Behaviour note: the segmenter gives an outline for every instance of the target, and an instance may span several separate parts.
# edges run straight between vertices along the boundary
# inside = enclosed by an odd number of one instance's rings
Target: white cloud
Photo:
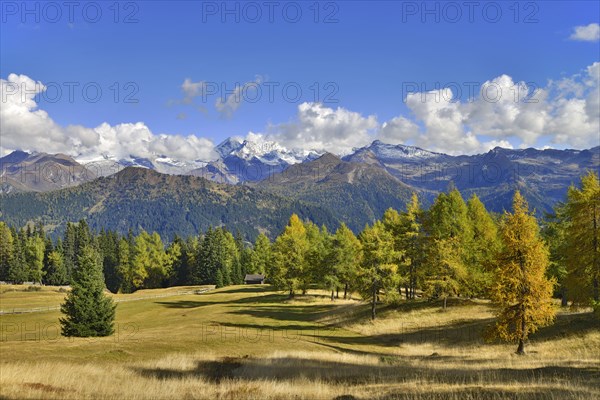
[[[258,76],[253,81],[247,82],[242,85],[237,85],[227,97],[225,92],[218,97],[215,103],[216,110],[225,118],[231,118],[233,115],[244,101],[251,101],[256,98],[260,94],[259,90],[262,90],[258,87],[262,82],[262,77]],[[223,84],[220,90],[224,90]]]
[[[216,158],[211,140],[194,136],[170,135],[155,135],[143,122],[118,124],[114,126],[104,123],[94,128],[78,125],[60,126],[43,110],[39,109],[34,97],[45,89],[44,85],[24,75],[10,74],[6,80],[0,79],[0,92],[2,104],[0,111],[0,128],[2,132],[0,150],[2,154],[17,149],[67,154],[73,156],[94,156],[102,154],[122,158],[133,156],[151,158],[158,155],[165,155],[182,161],[207,160]]]
[[[378,138],[384,142],[391,143],[403,143],[416,138],[419,134],[419,127],[412,121],[402,116],[398,116],[388,121],[383,123],[379,131]]]
[[[182,84],[181,89],[186,97],[181,101],[185,104],[191,104],[194,98],[205,94],[206,88],[207,85],[205,81],[193,82],[190,78],[186,78]]]
[[[574,27],[573,32],[569,38],[569,39],[577,41],[584,41],[595,42],[600,40],[600,25],[597,23],[590,23],[589,25],[583,26],[578,26]]]
[[[537,88],[524,82],[514,82],[510,76],[503,75],[483,83],[479,95],[471,101],[462,102],[455,100],[451,89],[447,88],[435,91],[409,94],[405,101],[417,121],[422,122],[423,128],[416,137],[411,128],[406,135],[397,137],[405,140],[414,137],[414,143],[427,149],[454,154],[466,154],[485,151],[497,145],[507,148],[513,143],[520,147],[534,146],[543,139],[561,147],[587,148],[600,145],[600,98],[599,85],[600,63],[596,62],[580,73],[557,81],[550,81],[545,87]],[[385,141],[387,128],[393,124],[393,120],[383,124],[380,134]],[[480,134],[494,139],[486,142],[482,141]]]
[[[411,116],[397,116],[386,121],[379,121],[375,115],[365,115],[342,107],[331,108],[319,103],[303,103],[298,105],[296,118],[288,122],[268,125],[265,132],[260,135],[261,140],[274,141],[289,149],[325,150],[342,155],[351,152],[353,148],[367,145],[376,139],[395,144],[408,142],[429,150],[453,154],[470,154],[484,152],[493,147],[525,147],[550,144],[558,147],[587,148],[600,145],[600,62],[596,62],[577,74],[552,81],[538,88],[524,82],[517,82],[509,75],[502,75],[483,83],[480,95],[469,101],[459,101],[449,88],[426,92],[409,94],[405,100]],[[212,141],[194,136],[155,134],[142,122],[111,125],[105,123],[93,128],[76,125],[60,126],[45,111],[38,108],[35,96],[45,90],[44,85],[24,75],[9,74],[7,80],[1,79],[0,128],[1,132],[0,155],[15,149],[30,150],[90,157],[104,154],[122,158],[132,155],[150,158],[160,155],[183,161],[216,159]],[[191,99],[202,94],[205,84],[187,79],[181,89]],[[231,95],[218,105],[219,111],[226,116],[234,113],[241,104],[232,100]],[[249,134],[248,139],[258,138]]]
[[[298,106],[297,119],[292,122],[275,125],[271,125],[268,130],[268,139],[277,141],[287,148],[298,148],[320,150],[326,150],[338,154],[345,154],[351,152],[353,148],[366,145],[374,139],[372,132],[378,128],[378,123],[375,116],[364,117],[359,113],[350,111],[340,107],[334,109],[327,107],[320,103],[303,103]]]
[[[525,82],[514,82],[509,75],[503,75],[489,81],[484,82],[480,91],[480,96],[473,101],[462,105],[466,118],[466,122],[471,130],[480,135],[485,135],[500,138],[517,138],[527,145],[533,145],[544,132],[547,121],[547,114],[545,102],[546,92],[542,89],[528,86]]]

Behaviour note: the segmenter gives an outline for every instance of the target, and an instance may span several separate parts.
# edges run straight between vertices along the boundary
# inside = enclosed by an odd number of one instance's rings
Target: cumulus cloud
[[[296,121],[269,126],[267,137],[280,143],[289,148],[298,148],[330,151],[336,154],[345,154],[351,152],[353,148],[363,146],[373,140],[373,133],[378,127],[377,119],[373,115],[365,117],[358,113],[339,107],[335,109],[327,107],[320,103],[303,103],[298,106]]]
[[[455,101],[451,89],[446,88],[424,93],[412,93],[407,95],[406,103],[417,119],[423,122],[424,130],[415,140],[415,144],[421,147],[437,151],[464,153],[471,153],[479,150],[479,142],[474,134],[464,131],[464,124],[466,116],[459,102]]]
[[[483,83],[477,98],[467,101],[458,101],[450,88],[421,93],[410,93],[405,100],[415,119],[424,126],[416,134],[413,125],[408,124],[398,139],[412,139],[415,144],[428,149],[454,154],[466,154],[486,151],[494,146],[511,147],[511,143],[515,143],[520,147],[530,147],[543,140],[562,147],[586,148],[600,145],[600,96],[599,87],[600,63],[596,62],[580,73],[555,81],[549,81],[545,88],[522,82],[516,82],[506,74]],[[396,119],[383,124],[378,134],[384,139],[390,137],[386,132]],[[483,136],[493,139],[489,141],[482,140]]]
[[[383,141],[389,143],[403,143],[415,139],[419,134],[419,126],[412,121],[402,116],[398,116],[393,118],[390,120],[383,123],[379,131],[378,138]]]
[[[298,149],[328,151],[341,155],[350,153],[354,148],[369,145],[375,138],[393,144],[404,143],[413,144],[429,150],[453,154],[470,154],[484,152],[496,146],[507,147],[524,147],[549,144],[557,147],[588,148],[600,145],[600,63],[596,62],[575,75],[551,81],[539,87],[502,75],[482,83],[479,95],[466,101],[458,99],[450,88],[408,94],[404,101],[411,115],[399,115],[386,121],[379,121],[375,115],[365,115],[342,107],[332,108],[319,103],[303,103],[298,105],[296,116],[288,122],[268,125],[264,133],[248,134],[247,139],[274,141],[289,149]],[[0,109],[1,151],[20,149],[93,157],[102,154],[123,158],[131,155],[150,158],[161,154],[181,161],[210,160],[217,157],[212,141],[194,136],[155,134],[142,122],[111,125],[105,123],[93,128],[78,125],[60,126],[45,111],[38,108],[34,97],[45,90],[44,85],[24,75],[10,74],[6,80],[1,80],[2,105]],[[235,93],[230,93],[217,107],[223,116],[232,115],[241,104],[235,101]],[[205,83],[186,80],[181,88],[190,99],[202,95]],[[237,86],[235,90],[248,88],[249,83]]]
[[[582,41],[595,42],[600,40],[600,25],[597,23],[590,23],[589,25],[581,26],[577,26],[573,28],[573,32],[570,36],[569,39],[577,41]]]
[[[89,157],[104,155],[125,158],[131,155],[150,158],[163,155],[183,161],[207,160],[216,158],[213,144],[210,140],[193,136],[154,134],[143,122],[118,124],[114,126],[104,123],[94,128],[78,125],[60,126],[43,110],[39,109],[34,97],[46,89],[43,84],[23,75],[10,74],[6,80],[0,78],[0,93],[2,104],[0,111],[0,126],[2,133],[0,147],[2,154],[17,149],[67,154],[73,156]]]

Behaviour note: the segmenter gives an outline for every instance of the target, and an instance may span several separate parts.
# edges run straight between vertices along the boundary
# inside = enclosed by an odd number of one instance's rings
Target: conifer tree
[[[430,241],[429,256],[429,264],[428,273],[424,283],[425,289],[424,293],[427,298],[439,298],[443,299],[443,309],[447,309],[447,299],[451,296],[457,296],[464,287],[468,273],[462,258],[462,254],[456,250],[461,246],[457,237],[453,237],[442,239],[434,239]]]
[[[457,295],[463,292],[468,293],[469,289],[467,262],[467,256],[473,235],[471,224],[468,217],[468,209],[458,189],[453,189],[448,193],[440,193],[429,211],[427,217],[427,231],[428,235],[426,249],[424,283],[425,295],[431,298],[443,298],[445,308],[448,296]]]
[[[398,267],[398,275],[396,280],[398,284],[398,292],[400,295],[402,286],[407,287],[409,282],[408,271],[408,265],[404,263],[409,260],[405,257],[403,237],[403,231],[402,220],[399,213],[395,210],[390,208],[385,211],[381,221],[385,229],[389,232],[393,239],[394,252],[397,258],[398,259],[394,261]]]
[[[304,225],[297,215],[293,213],[284,231],[276,240],[273,247],[273,261],[274,267],[271,274],[271,281],[276,288],[288,291],[290,299],[294,297],[296,291],[299,287],[302,274],[305,269],[306,259],[306,255],[309,245],[306,233],[306,229]]]
[[[491,277],[490,267],[494,256],[499,249],[498,229],[495,222],[482,203],[476,194],[473,194],[467,203],[469,221],[472,227],[471,233],[473,235],[467,243],[469,246],[466,253],[467,262],[466,263],[468,276],[467,281],[469,286],[468,291],[470,295],[481,296],[486,294],[491,283],[490,281]]]
[[[40,237],[36,233],[25,239],[24,254],[25,262],[29,270],[28,273],[28,279],[41,284],[44,273],[43,269],[44,265],[45,241]]]
[[[344,299],[346,299],[350,290],[357,288],[356,281],[358,274],[358,270],[362,260],[362,246],[360,241],[343,222],[332,238],[331,249],[332,254],[331,258],[331,262],[336,273],[338,281],[344,286]]]
[[[189,280],[189,263],[187,242],[183,240],[176,234],[173,240],[167,248],[167,254],[169,255],[171,262],[171,272],[169,278],[169,286],[175,286],[188,284]]]
[[[555,206],[555,213],[546,216],[541,233],[549,249],[549,266],[547,274],[549,278],[553,278],[556,282],[555,289],[555,296],[561,298],[561,306],[566,307],[568,303],[566,278],[568,273],[567,264],[567,260],[568,246],[565,211],[564,203],[560,203]]]
[[[71,278],[76,266],[77,261],[75,244],[76,240],[76,230],[75,225],[67,221],[63,242],[63,259],[69,280]]]
[[[105,288],[100,257],[96,250],[89,245],[82,248],[78,260],[78,267],[74,273],[71,285],[71,289],[61,307],[61,312],[66,315],[60,319],[62,335],[82,337],[108,336],[114,332],[114,322],[116,305],[113,304],[112,299],[106,296],[104,292]]]
[[[302,294],[305,294],[309,286],[313,282],[318,282],[321,286],[325,285],[326,288],[335,291],[339,286],[339,281],[336,273],[332,270],[329,258],[330,240],[330,236],[325,226],[320,229],[317,225],[309,221],[305,222],[306,238],[308,242],[308,247],[305,256],[305,262],[302,270],[299,274],[300,282],[300,287],[302,290]],[[325,284],[325,279],[329,282]]]
[[[413,193],[410,201],[407,205],[406,212],[400,214],[400,238],[401,246],[403,250],[402,265],[407,271],[408,284],[406,294],[406,299],[415,299],[418,281],[422,280],[425,249],[425,236],[423,226],[423,214],[417,194]]]
[[[530,334],[534,333],[538,328],[552,323],[555,315],[555,310],[552,304],[553,281],[549,280],[546,276],[548,265],[548,251],[540,236],[538,224],[535,218],[528,209],[528,205],[518,190],[513,197],[513,213],[505,213],[500,229],[501,247],[495,258],[495,276],[491,291],[492,300],[499,306],[498,319],[490,335],[504,340],[518,342],[517,354],[524,354],[525,343]]]
[[[9,279],[9,272],[12,261],[14,250],[14,240],[13,235],[10,229],[4,222],[0,222],[0,280],[4,281]]]
[[[376,319],[376,306],[382,289],[390,293],[397,284],[395,280],[397,271],[397,256],[394,249],[394,241],[392,235],[383,225],[382,221],[376,221],[373,226],[366,226],[359,236],[362,245],[363,255],[359,276],[361,284],[359,288],[364,299],[369,299],[371,303],[371,318]]]
[[[131,264],[131,254],[130,250],[131,248],[130,244],[127,239],[123,237],[119,239],[117,251],[117,260],[116,271],[119,283],[118,292],[123,293],[132,293],[134,290],[131,277],[130,278]]]
[[[146,273],[146,277],[144,281],[144,288],[156,288],[163,287],[171,274],[173,257],[166,253],[161,237],[156,231],[151,234],[146,234],[144,240],[146,241],[146,245],[144,249],[147,253],[146,263],[144,266]],[[181,249],[172,249],[179,252]]]
[[[569,188],[565,214],[566,219],[565,226],[567,277],[567,291],[569,298],[573,300],[575,305],[591,305],[600,317],[600,181],[597,174],[591,171],[581,178],[581,187],[577,188],[573,186]]]
[[[17,233],[13,232],[14,243],[13,244],[13,252],[8,272],[8,280],[17,284],[21,284],[29,279],[29,271],[25,257],[25,249],[27,238],[25,231],[22,230]]]
[[[273,264],[272,255],[272,245],[268,237],[262,233],[258,235],[255,241],[253,250],[251,254],[251,262],[250,260],[251,269],[247,272],[261,274],[266,274],[266,278],[270,279],[269,272],[272,268]]]
[[[119,237],[115,232],[111,231],[106,232],[102,229],[97,239],[102,257],[103,271],[107,288],[113,293],[117,293],[121,285],[121,281],[118,272],[118,257]]]
[[[44,279],[47,284],[52,285],[64,285],[68,284],[68,280],[67,273],[64,263],[62,255],[58,250],[54,250],[47,254],[47,261],[45,275]]]

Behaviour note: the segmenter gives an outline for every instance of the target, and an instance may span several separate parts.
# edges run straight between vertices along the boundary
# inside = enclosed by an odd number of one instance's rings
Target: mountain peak
[[[338,163],[342,161],[340,157],[334,154],[329,152],[326,152],[314,160],[318,162],[333,163]]]
[[[243,145],[243,141],[235,137],[229,137],[216,146],[215,150],[221,157],[225,157],[233,152],[237,150]]]
[[[5,156],[0,158],[0,163],[5,164],[14,164],[19,163],[23,161],[28,158],[31,154],[27,152],[20,150],[16,150]]]
[[[385,143],[380,140],[374,140],[367,148],[373,151],[378,157],[393,158],[429,158],[441,155],[441,154],[425,150],[419,147],[401,144],[396,144],[396,145]]]

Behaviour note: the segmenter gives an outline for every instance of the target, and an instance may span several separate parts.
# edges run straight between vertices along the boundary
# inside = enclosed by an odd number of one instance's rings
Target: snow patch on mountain
[[[247,161],[256,159],[265,164],[274,165],[285,163],[290,165],[302,162],[319,157],[323,153],[312,150],[300,149],[289,149],[272,140],[265,139],[263,135],[251,133],[249,133],[246,139],[242,140],[236,137],[228,138],[217,146],[216,150],[223,159],[229,157],[234,156]]]
[[[426,159],[440,156],[444,154],[427,151],[415,146],[409,146],[400,144],[396,145],[389,144],[376,140],[370,145],[362,149],[370,149],[378,158],[391,159],[405,159],[409,158],[414,159]]]

